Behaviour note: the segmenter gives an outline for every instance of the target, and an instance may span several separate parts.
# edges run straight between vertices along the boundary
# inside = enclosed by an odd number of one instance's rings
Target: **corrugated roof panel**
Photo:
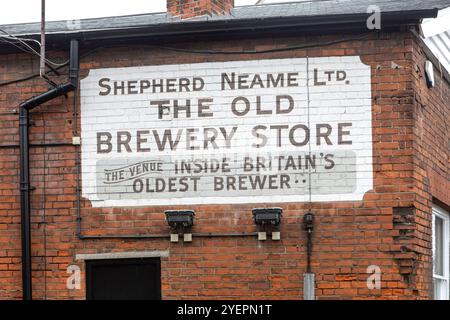
[[[439,60],[443,67],[450,73],[450,30],[425,39],[425,42],[430,49],[436,56]]]

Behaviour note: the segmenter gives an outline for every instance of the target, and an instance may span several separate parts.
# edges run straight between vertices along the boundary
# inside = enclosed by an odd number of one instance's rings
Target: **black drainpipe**
[[[24,102],[20,105],[19,118],[19,133],[20,141],[19,145],[20,151],[20,194],[21,216],[22,248],[22,278],[23,300],[32,300],[32,281],[31,258],[31,233],[30,210],[30,192],[32,189],[30,185],[29,150],[29,111],[42,104],[76,89],[78,85],[79,57],[78,54],[78,40],[71,40],[70,45],[70,56],[69,83],[58,86],[40,95],[34,97]]]

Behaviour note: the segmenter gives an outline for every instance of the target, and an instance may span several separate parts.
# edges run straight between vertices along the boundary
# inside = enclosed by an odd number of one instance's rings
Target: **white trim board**
[[[143,258],[165,257],[169,257],[169,250],[158,250],[156,251],[141,251],[119,252],[104,253],[92,254],[75,254],[75,260],[94,260],[117,259]]]

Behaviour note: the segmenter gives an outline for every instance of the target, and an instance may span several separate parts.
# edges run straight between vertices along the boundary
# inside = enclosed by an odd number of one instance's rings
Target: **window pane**
[[[434,300],[447,300],[448,298],[448,282],[445,280],[437,279],[433,279],[433,285],[434,297],[433,295]]]
[[[442,299],[441,294],[441,280],[437,279],[434,279],[433,282],[434,300],[438,300]]]
[[[433,279],[433,296],[434,300],[439,300],[441,298],[440,295],[440,280],[438,279]]]
[[[443,255],[444,251],[443,249],[444,241],[443,236],[444,238],[444,231],[443,229],[444,225],[444,220],[436,216],[435,219],[435,237],[434,241],[435,245],[434,264],[434,274],[443,276],[444,274],[444,259]]]

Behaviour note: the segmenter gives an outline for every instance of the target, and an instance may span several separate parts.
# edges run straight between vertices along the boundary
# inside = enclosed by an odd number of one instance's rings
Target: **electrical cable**
[[[280,48],[276,48],[261,50],[253,50],[231,51],[224,51],[192,49],[186,49],[156,45],[145,45],[142,47],[149,47],[184,53],[203,54],[231,55],[250,54],[258,54],[279,52],[295,50],[305,49],[313,47],[323,47],[344,42],[363,39],[371,35],[366,33],[354,37],[350,37],[324,42],[320,42],[301,45],[289,46]],[[0,83],[0,87],[24,81],[27,81],[39,76],[39,73],[37,73],[26,77],[2,83]],[[123,46],[117,46],[98,47],[93,49],[80,57],[83,58],[101,49],[108,48],[119,47]],[[68,65],[68,61],[62,65],[54,69],[58,70]],[[52,73],[50,71],[46,73]]]
[[[42,55],[33,48],[24,42],[22,41],[17,41],[16,39],[16,43],[18,43],[24,46],[25,46],[25,48],[21,47],[16,44],[14,44],[18,49],[26,53],[34,54],[40,58],[42,58]],[[57,63],[50,60],[46,58],[44,58],[44,60],[46,63],[56,67],[64,65],[66,63],[68,63],[68,61],[66,61],[63,63]],[[13,44],[11,41],[12,40],[5,40],[5,41],[10,43]]]
[[[45,62],[56,67],[64,65],[65,64],[69,62],[67,61],[63,63],[57,63],[43,57],[42,56],[42,55],[29,45],[23,40],[22,39],[15,36],[0,28],[0,32],[2,32],[8,36],[9,37],[2,37],[4,40],[9,38],[9,41],[7,40],[6,41],[14,45],[19,49],[27,53],[36,54],[39,58],[43,58]],[[10,42],[12,40],[19,43],[23,45],[27,49],[25,49],[14,44]],[[40,45],[39,41],[35,41]],[[29,40],[31,39],[26,39]]]
[[[23,41],[27,41],[37,43],[40,47],[41,43],[38,40],[29,38],[20,38],[12,36],[6,35],[1,35],[0,33],[0,38],[4,38],[12,40],[16,40],[16,42],[18,38],[19,39]]]
[[[0,32],[4,33],[7,36],[0,35],[0,37],[8,37],[14,39],[16,39],[20,41],[28,41],[37,43],[40,47],[41,43],[38,40],[30,38],[20,38],[11,34],[3,29],[0,28]]]
[[[310,117],[310,78],[309,74],[310,70],[309,62],[309,58],[308,54],[306,58],[307,70],[307,84],[306,88],[307,92],[307,118],[308,128],[312,127],[311,126]],[[308,193],[309,197],[308,201],[309,211],[310,212],[312,208],[312,179],[311,166],[308,166],[308,181],[309,179],[308,188]],[[311,157],[311,143],[308,143],[309,154]]]
[[[44,145],[43,156],[43,167],[44,171],[43,178],[43,224],[44,257],[44,300],[48,299],[47,298],[47,230],[46,207],[46,186],[47,178],[46,180],[47,174],[47,149]],[[43,140],[45,145],[46,139],[46,131],[45,116],[44,118],[45,113],[42,113],[41,115],[43,123]]]
[[[17,43],[21,43],[17,41],[11,41],[5,40],[5,38],[0,37],[0,42],[10,44],[22,51],[26,52],[27,53],[33,53],[27,49],[25,49],[19,46]]]
[[[15,43],[2,39],[1,35],[0,38],[0,42],[7,43],[11,44],[19,49],[19,50],[33,54],[37,53],[35,51],[31,51],[27,49],[25,49],[21,47]],[[47,83],[54,87],[57,85],[47,77],[45,73],[42,77]],[[47,66],[51,69],[51,71],[57,74],[56,70],[47,62],[47,59],[45,59],[45,62]],[[65,62],[68,63],[68,62],[69,61]]]
[[[80,146],[75,146],[75,154],[76,160],[75,158],[76,174],[76,216],[77,230],[77,234],[80,238],[82,235],[82,228],[81,205],[81,176],[80,178],[81,170],[81,153]],[[73,115],[73,124],[72,133],[74,137],[78,137],[78,112],[79,114],[78,105],[78,96],[79,90],[75,90],[73,98],[73,106],[74,110]]]
[[[13,80],[1,83],[0,82],[0,87],[9,85],[26,81],[31,80],[40,76],[40,73],[35,73],[25,77]],[[63,65],[60,66],[46,72],[46,74],[55,73],[55,71],[56,71],[60,70],[69,65],[69,61]],[[84,58],[97,51],[104,48],[105,47],[98,47],[87,52],[79,58]]]
[[[320,47],[327,46],[344,42],[348,41],[359,40],[368,37],[371,33],[363,33],[365,34],[360,34],[354,37],[350,37],[324,42],[313,43],[300,45],[296,45],[278,48],[267,49],[261,50],[253,50],[231,51],[203,50],[197,49],[186,49],[156,45],[151,46],[167,50],[179,52],[201,54],[216,54],[231,55],[252,54],[256,54],[271,53],[287,51],[295,50],[304,49],[315,47]]]
[[[39,72],[26,77],[14,80],[9,81],[2,83],[0,83],[0,87],[9,85],[26,81],[31,80],[40,76]],[[59,70],[67,66],[68,66],[68,62],[65,66],[60,66],[62,67],[55,68],[55,70]],[[51,71],[47,71],[46,74],[54,73],[54,70],[49,70]]]

